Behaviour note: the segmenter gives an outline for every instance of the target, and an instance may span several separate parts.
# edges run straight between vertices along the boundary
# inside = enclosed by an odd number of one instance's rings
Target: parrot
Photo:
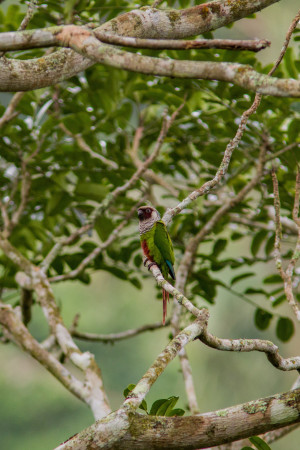
[[[148,206],[140,206],[137,211],[139,220],[139,229],[141,245],[145,258],[144,266],[149,259],[152,263],[148,268],[150,269],[151,265],[156,264],[161,271],[164,278],[167,279],[169,274],[174,281],[176,279],[175,275],[174,266],[175,261],[173,247],[171,239],[165,224],[161,219],[159,212],[154,207]],[[163,297],[163,324],[164,326],[167,312],[167,301],[169,301],[169,294],[166,290],[162,289]]]

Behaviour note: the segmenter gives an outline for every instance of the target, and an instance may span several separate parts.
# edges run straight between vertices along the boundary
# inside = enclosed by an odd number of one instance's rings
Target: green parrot
[[[174,281],[175,280],[174,261],[175,261],[173,247],[168,231],[157,210],[150,206],[142,206],[138,209],[139,227],[141,246],[146,259],[144,265],[149,259],[154,264],[156,264],[160,269],[164,278],[167,279],[168,273]],[[169,300],[169,293],[163,289],[163,324],[164,326],[167,312],[167,300]]]

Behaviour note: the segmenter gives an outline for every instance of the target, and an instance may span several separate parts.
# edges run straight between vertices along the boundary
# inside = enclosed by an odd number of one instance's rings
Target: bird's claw
[[[147,257],[146,257],[143,264],[144,266],[145,268],[146,266],[146,265],[149,260]]]
[[[148,267],[149,272],[150,270],[150,268],[155,265],[156,266],[158,265],[154,262],[151,262]]]

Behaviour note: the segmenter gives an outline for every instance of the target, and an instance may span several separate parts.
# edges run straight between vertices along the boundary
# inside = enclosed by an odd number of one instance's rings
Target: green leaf
[[[142,289],[142,285],[140,281],[137,277],[131,277],[133,278],[128,278],[128,279],[133,286],[134,286],[138,289],[140,289],[138,290]]]
[[[227,244],[227,240],[225,239],[218,239],[215,243],[213,247],[213,253],[212,253],[215,258],[217,258],[220,253],[225,249]]]
[[[246,278],[256,275],[254,272],[248,272],[246,273],[245,273],[238,275],[233,278],[232,278],[231,282],[231,286],[232,286],[238,282],[239,281]]]
[[[114,228],[114,226],[112,220],[103,215],[101,215],[96,219],[95,224],[95,229],[99,237],[102,241],[105,241],[109,236]]]
[[[251,252],[253,256],[256,256],[259,250],[261,245],[265,240],[267,235],[268,235],[268,231],[264,230],[260,230],[254,237],[251,244]]]
[[[268,276],[263,279],[263,283],[268,284],[278,283],[282,283],[283,281],[279,274],[273,274],[269,276]]]
[[[183,416],[185,414],[185,410],[178,408],[174,409],[167,415],[170,417],[179,416]]]
[[[280,317],[277,322],[276,330],[276,334],[279,339],[284,342],[288,341],[291,338],[294,333],[294,325],[291,319],[290,319],[286,317]]]
[[[93,200],[100,201],[104,199],[104,198],[107,194],[109,190],[110,189],[106,186],[101,184],[85,182],[79,182],[76,187],[75,192],[76,195],[82,197],[87,198]]]
[[[285,53],[284,60],[285,67],[290,77],[293,78],[297,79],[298,74],[294,64],[293,48],[291,47],[287,48],[287,49]]]
[[[284,293],[279,296],[273,301],[272,302],[272,306],[275,307],[279,305],[285,301],[286,299],[286,295]]]
[[[273,316],[272,314],[260,308],[257,308],[255,312],[255,319],[254,317],[255,324],[258,329],[263,330],[267,329]]]
[[[243,292],[248,295],[251,294],[261,294],[265,296],[267,296],[267,292],[262,289],[250,288],[248,288]]]
[[[130,384],[124,389],[123,394],[126,399],[128,395],[133,389],[134,389],[136,385],[134,384]]]
[[[123,392],[124,398],[127,398],[130,393],[135,387],[137,385],[133,384],[129,384],[124,390]],[[144,399],[139,407],[139,408],[147,412],[147,403]]]
[[[147,402],[144,400],[143,400],[139,407],[141,409],[145,411],[146,413],[147,411]]]
[[[150,411],[150,415],[164,416],[168,416],[177,415],[175,414],[177,413],[173,414],[173,411],[177,411],[172,409],[176,404],[179,398],[180,397],[174,396],[172,396],[167,399],[160,399],[155,401],[152,405]],[[178,410],[181,411],[183,410]]]
[[[250,442],[259,450],[271,450],[271,449],[267,443],[264,440],[257,436],[254,436],[249,438]]]
[[[274,249],[275,235],[275,233],[274,232],[269,238],[266,243],[264,250],[267,257]]]
[[[160,406],[164,404],[166,401],[166,399],[161,399],[157,400],[153,403],[151,407],[150,412],[149,414],[152,415],[157,415],[157,411],[159,410]]]

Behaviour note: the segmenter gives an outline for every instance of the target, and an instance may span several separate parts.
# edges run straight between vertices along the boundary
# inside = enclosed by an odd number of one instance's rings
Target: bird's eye
[[[149,213],[147,214],[151,213],[151,211],[148,207],[148,209],[146,209],[146,213]]]

